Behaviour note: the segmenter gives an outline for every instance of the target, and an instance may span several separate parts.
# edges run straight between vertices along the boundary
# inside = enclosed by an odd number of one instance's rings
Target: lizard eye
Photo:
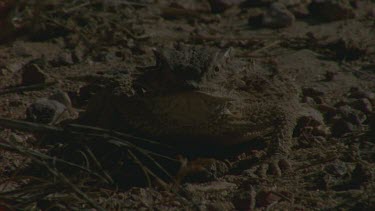
[[[219,66],[215,66],[214,70],[215,72],[219,72],[220,71],[220,67]]]

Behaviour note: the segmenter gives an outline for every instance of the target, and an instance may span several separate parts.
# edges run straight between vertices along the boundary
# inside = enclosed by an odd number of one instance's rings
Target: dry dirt
[[[22,121],[12,125],[0,121],[0,210],[139,210],[375,210],[375,3],[371,1],[302,1],[278,1],[287,6],[270,11],[274,6],[269,0],[243,1],[239,0],[183,1],[156,0],[60,1],[53,0],[40,3],[8,0],[0,2],[0,109],[1,119],[27,120],[27,108],[39,99],[49,97],[58,91],[66,91],[71,101],[74,112],[62,123],[38,132],[28,132],[24,130],[37,125],[25,126]],[[71,125],[86,109],[90,98],[106,87],[106,80],[131,77],[141,68],[155,64],[153,49],[173,46],[180,43],[215,47],[223,49],[233,48],[234,56],[249,62],[268,65],[272,70],[292,75],[301,92],[300,101],[313,108],[311,116],[301,119],[295,129],[291,155],[292,169],[279,176],[270,175],[263,179],[249,170],[261,160],[264,151],[259,142],[240,149],[227,149],[218,157],[173,154],[173,165],[159,159],[151,160],[136,147],[142,147],[163,154],[164,150],[145,146],[121,145],[123,139],[133,144],[141,140],[97,128],[85,128],[81,125]],[[169,170],[175,179],[167,179],[165,174],[161,173],[157,163]],[[184,163],[186,155],[189,161],[176,176],[176,162]],[[81,168],[62,163],[62,159],[81,166]],[[64,132],[50,130],[63,128]]]

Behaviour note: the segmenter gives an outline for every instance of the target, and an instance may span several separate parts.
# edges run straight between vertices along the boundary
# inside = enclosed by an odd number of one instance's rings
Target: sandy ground
[[[371,210],[375,208],[375,22],[375,6],[371,1],[299,1],[282,1],[282,6],[273,4],[266,0],[252,1],[220,0],[182,2],[162,0],[145,0],[141,1],[53,1],[39,5],[7,1],[0,5],[0,24],[5,30],[0,33],[0,113],[2,118],[25,120],[27,116],[27,108],[39,99],[49,97],[57,91],[63,91],[68,94],[75,112],[70,118],[74,119],[84,112],[90,99],[103,88],[99,82],[109,74],[117,73],[131,76],[138,68],[156,64],[152,51],[154,48],[171,47],[179,43],[208,46],[224,49],[233,47],[234,56],[245,61],[262,64],[269,64],[277,71],[292,75],[301,93],[301,101],[317,112],[311,118],[301,120],[295,130],[293,152],[289,155],[294,169],[279,177],[275,176],[260,178],[248,171],[254,163],[253,158],[263,150],[249,148],[231,158],[199,158],[209,160],[209,167],[215,177],[202,180],[181,182],[179,192],[168,192],[159,186],[139,187],[138,183],[122,185],[121,177],[114,177],[114,184],[98,187],[95,191],[88,188],[94,181],[86,181],[78,184],[76,177],[72,176],[71,180],[96,203],[96,207],[86,198],[72,187],[61,182],[59,177],[44,169],[38,173],[26,152],[23,156],[0,147],[0,176],[3,189],[0,193],[0,202],[22,209],[36,208],[44,210],[51,206],[60,209],[93,207],[111,210],[139,209],[150,210],[266,210],[320,210],[324,209],[353,210]],[[56,156],[49,145],[40,144],[40,140],[45,139],[45,134],[24,132],[20,129],[0,129],[1,143],[15,142],[34,150]],[[33,190],[23,196],[26,201],[11,199],[10,194],[15,196],[21,192],[7,192],[32,182],[21,177],[39,177],[49,181],[50,192],[35,196]],[[120,171],[131,178],[142,177],[142,173],[125,168]],[[203,164],[191,164],[192,174],[199,172]],[[223,170],[220,166],[226,162],[232,163]],[[57,197],[54,193],[60,193],[62,198]],[[10,185],[9,178],[15,181]],[[75,197],[69,198],[67,192]]]

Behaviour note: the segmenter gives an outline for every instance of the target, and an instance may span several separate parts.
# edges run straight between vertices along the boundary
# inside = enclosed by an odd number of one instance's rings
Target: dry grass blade
[[[49,83],[44,83],[31,85],[27,86],[21,86],[8,88],[1,90],[0,91],[0,95],[2,95],[12,93],[27,91],[31,91],[43,89],[54,85],[58,83],[56,82],[47,82]]]
[[[149,176],[147,167],[145,167],[139,159],[129,150],[128,151],[128,152],[131,157],[134,161],[141,169],[144,173],[144,175],[146,178],[148,186],[151,187],[152,184],[151,179]]]
[[[88,196],[75,185],[72,183],[70,181],[66,176],[56,170],[51,168],[50,166],[45,164],[45,166],[49,171],[50,172],[59,179],[60,179],[60,181],[67,185],[79,196],[86,200],[86,202],[94,208],[101,211],[105,211],[106,210],[99,205],[92,199]]]
[[[129,150],[128,152],[130,155],[134,160],[140,167],[144,172],[147,179],[147,181],[149,185],[150,188],[151,186],[151,180],[149,176],[150,175],[154,178],[155,178],[158,183],[166,190],[169,190],[168,185],[159,177],[150,170],[147,166],[143,165],[141,161]]]
[[[161,144],[158,142],[147,139],[136,137],[131,135],[118,132],[90,126],[81,125],[73,124],[68,125],[68,130],[72,133],[95,137],[100,137],[103,139],[99,139],[116,146],[121,147],[127,148],[132,150],[137,151],[146,157],[150,161],[166,175],[170,180],[174,180],[170,173],[157,162],[152,156],[154,156],[169,160],[178,163],[180,161],[159,153],[154,152],[138,146],[139,144],[138,142],[149,144],[160,147],[167,148],[170,150],[174,149],[166,145]],[[138,144],[133,144],[137,142]]]
[[[175,159],[156,153],[150,151],[137,146],[130,143],[126,143],[126,141],[117,139],[112,137],[108,139],[107,138],[106,142],[114,145],[119,147],[123,147],[129,149],[128,151],[131,152],[130,150],[133,150],[138,152],[144,156],[150,161],[166,175],[169,179],[173,181],[174,180],[173,178],[168,171],[159,164],[152,156],[156,156],[159,157],[172,161],[180,163],[179,162],[179,161]],[[136,162],[141,164],[143,162],[141,162],[137,159],[135,159]],[[132,156],[132,158],[137,158],[133,156]],[[135,155],[132,153],[131,153],[131,154]],[[141,166],[144,167],[144,165]]]
[[[99,134],[104,135],[105,134],[109,136],[117,136],[117,137],[131,141],[143,142],[148,144],[152,144],[160,146],[171,149],[173,149],[173,148],[167,145],[165,145],[157,141],[154,141],[149,139],[138,137],[132,135],[119,132],[112,130],[105,129],[96,127],[78,124],[70,124],[66,125],[65,129],[70,132],[83,133],[88,133]]]
[[[160,147],[171,152],[175,152],[174,148],[156,141],[139,137],[134,136],[127,134],[101,128],[94,127],[90,126],[75,124],[69,124],[64,128],[71,133],[94,137],[103,138],[102,140],[120,147],[120,146],[130,148],[138,151],[145,155],[150,156],[150,155],[176,162],[180,162],[178,160],[167,156],[144,148],[139,146],[140,142],[146,144],[157,147]]]
[[[63,128],[42,124],[18,120],[16,120],[5,118],[0,118],[0,127],[15,129],[32,132],[50,132],[48,133],[55,132],[62,132],[63,130]]]
[[[3,201],[8,203],[9,204],[15,204],[16,207],[25,207],[36,202],[38,200],[42,199],[47,196],[56,192],[59,188],[57,184],[49,182],[50,181],[40,182],[38,183],[34,181],[30,181],[30,185],[22,186],[22,188],[18,188],[12,191],[2,192],[0,194],[0,201]]]
[[[106,179],[111,183],[113,183],[114,182],[111,176],[105,171],[104,170],[104,169],[100,162],[96,157],[92,151],[93,150],[89,149],[86,145],[85,149],[88,154],[98,168]]]
[[[61,159],[54,157],[52,157],[48,155],[34,150],[19,146],[13,143],[14,144],[8,144],[0,143],[0,148],[18,153],[32,159],[32,160],[40,162],[45,160],[50,161],[52,161],[60,163],[76,168],[80,170],[88,173],[99,178],[103,181],[107,183],[111,183],[107,179],[89,169],[77,164]]]
[[[77,5],[74,6],[70,8],[66,9],[64,7],[63,12],[67,14],[73,12],[82,8],[88,6],[92,4],[91,2],[84,2],[84,3]]]
[[[94,208],[98,210],[105,210],[98,205],[74,184],[63,174],[56,169],[51,167],[51,165],[38,157],[28,154],[32,158],[34,162],[40,165],[45,167],[54,177],[52,182],[39,183],[35,184],[31,183],[30,187],[24,186],[22,188],[0,194],[0,199],[8,201],[12,201],[19,206],[26,206],[46,197],[47,196],[54,193],[63,192],[67,187],[73,191],[87,203]],[[24,152],[25,151],[16,146],[13,146],[14,149],[20,151]],[[55,162],[58,159],[54,159]],[[72,164],[76,167],[77,165]],[[83,167],[80,169],[84,169]],[[96,173],[92,173],[96,175]]]
[[[35,185],[25,189],[4,193],[4,197],[13,200],[17,204],[24,207],[33,203],[41,198],[51,197],[51,195],[63,192],[73,192],[79,198],[75,201],[84,200],[79,203],[89,205],[97,210],[105,210],[86,194],[92,187],[85,188],[70,181],[71,178],[67,177],[64,173],[56,168],[56,164],[63,164],[67,166],[75,168],[90,175],[100,179],[105,184],[116,184],[102,165],[103,157],[97,157],[96,151],[92,151],[90,146],[94,146],[98,144],[105,146],[113,146],[121,151],[127,152],[129,156],[139,167],[143,171],[149,185],[154,181],[166,190],[170,190],[169,186],[160,176],[162,173],[169,180],[174,181],[174,177],[163,166],[159,161],[162,159],[178,163],[179,165],[180,161],[169,156],[174,153],[173,148],[159,143],[159,142],[105,129],[77,124],[70,124],[59,127],[23,121],[0,118],[0,126],[15,129],[36,132],[55,134],[60,137],[63,137],[64,145],[68,145],[78,146],[76,152],[81,154],[85,161],[85,166],[80,165],[27,148],[17,143],[8,142],[0,143],[0,148],[18,153],[29,158],[35,163],[47,170],[49,174],[53,175],[52,181],[35,183]],[[91,178],[89,176],[84,178],[78,178],[80,183],[85,179]],[[43,192],[38,192],[39,187],[45,187]],[[160,149],[164,153],[157,153],[156,148]],[[17,196],[18,198],[11,197],[9,198],[10,194]],[[60,203],[58,206],[67,207]],[[97,183],[94,179],[92,182]]]

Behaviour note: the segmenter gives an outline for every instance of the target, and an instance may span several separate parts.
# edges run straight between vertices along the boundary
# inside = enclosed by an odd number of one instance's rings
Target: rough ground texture
[[[71,161],[92,159],[87,152],[92,152],[102,162],[100,170],[107,172],[114,182],[104,185],[87,176],[75,174],[52,163],[49,168],[35,169],[33,161],[27,153],[15,153],[2,145],[0,152],[0,203],[22,209],[57,207],[64,209],[96,207],[111,210],[137,209],[176,210],[292,210],[333,209],[356,210],[371,210],[375,208],[375,8],[371,1],[277,1],[247,1],[221,0],[176,2],[164,0],[122,1],[50,1],[43,4],[9,1],[0,4],[0,26],[5,29],[0,34],[0,103],[1,117],[36,122],[64,127],[70,123],[83,124],[109,129],[171,145],[177,149],[167,155],[180,161],[180,170],[159,161],[176,178],[164,184],[151,176],[150,187],[145,187],[148,171],[138,167],[140,159],[127,164],[128,160],[140,155],[114,146],[106,148],[94,141],[87,149],[80,144],[96,134],[88,129],[85,135],[70,137],[37,133],[29,133],[14,129],[0,129],[1,143],[16,143],[39,152]],[[8,192],[32,183],[33,178],[42,178],[44,189],[36,185],[23,190],[43,189],[46,193],[24,197],[25,201],[9,200]],[[84,167],[95,169],[95,165],[85,163]],[[69,97],[55,97],[64,91]],[[61,174],[51,174],[56,166]],[[156,169],[155,174],[165,178]],[[66,142],[74,142],[64,148]],[[157,163],[143,164],[149,167]]]

